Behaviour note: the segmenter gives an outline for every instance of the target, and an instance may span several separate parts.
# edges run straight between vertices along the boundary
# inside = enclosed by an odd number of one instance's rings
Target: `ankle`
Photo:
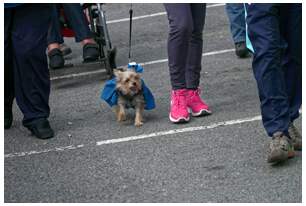
[[[188,90],[184,88],[182,89],[172,89],[172,93],[177,94],[186,94]]]
[[[89,38],[87,39],[85,39],[81,41],[81,43],[83,46],[87,44],[95,44],[97,43],[93,40],[95,39]]]
[[[52,51],[54,49],[60,49],[60,44],[58,43],[52,43],[48,45],[48,53]]]

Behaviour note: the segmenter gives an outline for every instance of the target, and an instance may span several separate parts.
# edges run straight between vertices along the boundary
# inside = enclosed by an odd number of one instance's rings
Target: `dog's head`
[[[133,69],[120,68],[116,68],[118,69],[114,69],[114,74],[116,77],[116,88],[122,95],[129,96],[134,96],[140,92],[142,87],[141,82],[141,78],[138,72],[137,74]]]

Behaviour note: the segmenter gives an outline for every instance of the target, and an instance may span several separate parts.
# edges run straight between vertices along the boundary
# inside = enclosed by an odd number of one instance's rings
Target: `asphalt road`
[[[203,68],[201,80],[202,95],[213,111],[211,116],[191,119],[190,123],[177,125],[170,123],[168,119],[170,85],[167,62],[162,60],[167,58],[166,42],[168,29],[167,18],[163,15],[135,20],[133,24],[133,60],[139,63],[146,63],[143,78],[154,94],[158,106],[154,111],[145,111],[145,123],[140,129],[133,126],[133,110],[129,111],[129,120],[122,124],[117,124],[113,111],[99,98],[105,79],[105,74],[101,73],[52,81],[50,104],[51,109],[50,122],[56,133],[55,138],[48,140],[39,140],[32,136],[21,124],[22,116],[18,108],[14,104],[14,121],[11,129],[5,131],[4,145],[5,149],[4,176],[5,202],[302,202],[302,154],[298,152],[296,157],[283,164],[272,166],[266,163],[266,151],[269,141],[261,124],[258,95],[251,68],[251,59],[239,59],[235,57],[227,19],[222,5],[207,9],[207,17],[204,32],[204,56],[202,62]],[[67,63],[73,63],[74,67],[58,71],[51,71],[52,78],[73,74],[80,74],[90,71],[103,70],[100,64],[83,64],[81,57],[81,46],[72,39],[65,40],[73,49],[73,54],[67,59]],[[113,45],[118,48],[117,65],[127,65],[128,38],[128,21],[108,24]],[[128,17],[129,4],[106,4],[107,19],[111,21]],[[165,11],[162,4],[133,4],[134,16],[141,16]],[[296,123],[301,131],[301,117]]]

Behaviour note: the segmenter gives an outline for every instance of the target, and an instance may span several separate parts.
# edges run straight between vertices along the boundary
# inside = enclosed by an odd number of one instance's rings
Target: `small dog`
[[[116,78],[116,88],[118,95],[118,104],[115,109],[116,116],[118,122],[126,121],[126,115],[125,108],[134,108],[136,113],[135,118],[135,123],[134,121],[135,126],[139,127],[143,125],[143,113],[145,105],[145,101],[142,90],[142,83],[140,75],[132,69],[121,68],[114,69],[114,74]]]

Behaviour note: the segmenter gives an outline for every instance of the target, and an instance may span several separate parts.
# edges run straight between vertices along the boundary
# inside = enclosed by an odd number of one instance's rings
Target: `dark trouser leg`
[[[4,60],[4,84],[5,82],[4,91],[4,103],[5,109],[10,110],[15,96],[14,91],[14,79],[13,64],[13,60],[12,58],[14,54],[12,52],[11,31],[13,16],[13,9],[5,9],[4,33],[4,41],[5,45],[4,52],[5,57]]]
[[[93,35],[89,28],[89,26],[85,16],[82,9],[81,5],[77,3],[73,4],[73,3],[65,3],[61,5],[63,6],[65,15],[74,32],[75,32],[75,38],[76,42],[80,42],[85,39],[89,38],[93,38]]]
[[[277,131],[283,132],[288,135],[288,128],[290,121],[290,116],[289,105],[286,87],[286,83],[281,65],[282,51],[282,45],[281,43],[282,39],[280,31],[279,6],[271,4],[251,4],[248,8],[248,15],[247,19],[248,27],[248,34],[255,50],[253,62],[253,70],[257,83],[261,104],[262,122],[269,136],[272,136]]]
[[[40,118],[48,118],[50,110],[48,105],[50,90],[50,85],[49,72],[47,64],[46,50],[47,44],[47,35],[51,14],[51,7],[47,4],[30,4],[28,5],[20,6],[15,9],[12,31],[12,40],[14,55],[14,68],[15,86],[16,100],[19,107],[24,115],[23,124],[26,126]]]
[[[168,52],[169,66],[170,76],[172,88],[174,90],[186,88],[186,84],[185,75],[187,59],[188,51],[188,47],[191,35],[193,28],[193,23],[190,4],[164,4],[165,8],[167,12],[169,23],[170,28],[168,40]]]
[[[187,60],[185,76],[186,82],[186,88],[191,89],[197,89],[199,85],[201,66],[202,55],[203,43],[203,37],[202,39],[204,25],[205,23],[206,8],[206,4],[191,4],[191,11],[193,22],[193,28],[191,38],[189,42],[189,44]]]
[[[281,28],[281,32],[284,38],[288,45],[287,49],[286,49],[282,63],[286,81],[288,100],[289,98],[290,119],[292,122],[299,117],[299,109],[302,103],[302,4],[288,4],[280,9],[282,23]]]
[[[230,24],[230,28],[232,36],[234,43],[243,42],[245,41],[246,35],[245,19],[245,15],[243,3],[229,3],[227,4],[226,5],[226,11]]]
[[[47,41],[48,45],[52,43],[57,43],[61,44],[64,43],[64,40],[61,33],[61,28],[59,20],[59,13],[58,9],[59,9],[57,4],[53,4],[52,6],[52,10],[50,26],[48,32]]]

